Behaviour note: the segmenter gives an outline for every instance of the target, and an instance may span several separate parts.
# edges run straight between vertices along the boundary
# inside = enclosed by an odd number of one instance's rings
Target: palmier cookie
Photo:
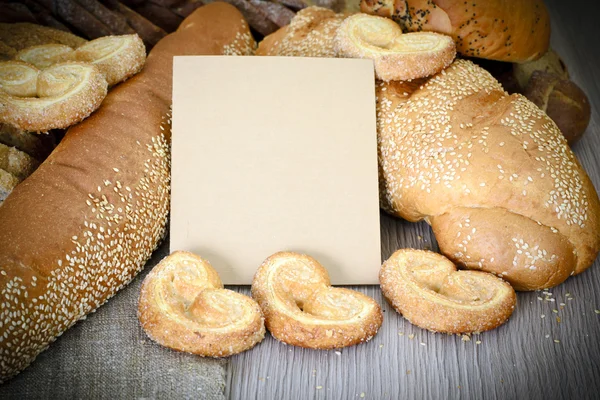
[[[353,290],[331,287],[327,270],[314,259],[309,256],[291,252],[279,252],[266,259],[257,271],[252,284],[252,296],[259,304],[264,314],[267,328],[276,339],[291,345],[316,349],[328,349],[345,347],[367,341],[373,337],[381,326],[383,318],[380,306],[371,298]]]
[[[259,307],[250,297],[225,289],[217,273],[207,261],[198,256],[188,252],[176,251],[162,260],[145,278],[141,290],[138,309],[138,317],[142,327],[150,338],[160,344],[173,349],[210,357],[225,357],[250,349],[262,340],[265,332],[264,321]]]
[[[144,44],[137,34],[110,36],[101,37],[87,42],[75,49],[59,44],[47,44],[30,47],[22,50],[16,54],[15,59],[26,62],[40,69],[65,61],[87,62],[95,65],[104,76],[109,86],[112,86],[127,79],[136,74],[142,69],[145,62],[146,56]]]
[[[400,26],[391,19],[359,13],[346,18],[338,29],[334,39],[334,50],[339,57],[373,59],[376,76],[379,80],[390,81],[403,81],[430,76],[449,66],[454,59],[456,54],[455,43],[451,37],[441,34],[430,32],[419,32],[403,34]]]
[[[26,131],[43,132],[52,129],[59,129],[66,128],[83,120],[99,107],[107,92],[107,83],[104,76],[95,66],[88,63],[74,62],[67,62],[53,65],[39,72],[33,67],[24,67],[22,62],[9,61],[0,63],[0,122],[5,123]],[[35,88],[37,97],[20,97],[19,94],[31,94]],[[23,80],[24,86],[19,87],[18,80]],[[5,87],[12,87],[9,91],[1,89]],[[32,85],[24,85],[27,81]]]
[[[418,326],[432,331],[450,333],[469,333],[480,332],[496,328],[507,320],[513,312],[516,302],[515,290],[506,282],[491,274],[479,271],[457,271],[456,266],[444,256],[430,251],[407,249],[402,249],[395,252],[382,266],[379,278],[383,294],[396,310],[412,323]]]

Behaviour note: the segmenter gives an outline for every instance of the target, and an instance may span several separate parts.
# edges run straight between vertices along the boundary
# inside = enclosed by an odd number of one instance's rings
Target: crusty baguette
[[[82,123],[70,129],[61,143],[37,171],[17,187],[0,208],[0,295],[2,299],[0,315],[0,382],[10,378],[27,366],[52,341],[78,320],[102,304],[133,278],[142,268],[164,234],[169,204],[170,159],[169,154],[169,113],[172,84],[172,59],[174,55],[213,54],[240,54],[253,48],[248,26],[235,8],[224,3],[215,3],[197,10],[184,21],[177,32],[164,38],[149,55],[143,71],[111,92],[99,110]]]
[[[392,18],[402,26],[404,31],[432,31],[450,35],[455,40],[458,52],[464,55],[504,61],[522,62],[539,58],[548,50],[550,35],[550,18],[542,0],[488,0],[484,1],[444,0],[361,0],[360,7],[363,12]]]

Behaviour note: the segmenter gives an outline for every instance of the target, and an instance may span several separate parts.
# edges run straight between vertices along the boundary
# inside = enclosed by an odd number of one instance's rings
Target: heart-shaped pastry
[[[189,252],[177,251],[162,260],[148,275],[143,282],[138,307],[138,317],[143,328],[149,337],[163,346],[208,357],[223,357],[239,353],[251,348],[262,340],[265,332],[264,322],[259,306],[250,297],[225,289],[217,273],[207,261]]]
[[[27,131],[47,131],[51,129],[62,129],[77,123],[84,119],[100,106],[107,93],[107,83],[102,73],[94,66],[88,63],[74,62],[65,62],[50,66],[38,73],[35,88],[38,97],[19,97],[0,89],[0,121]],[[4,75],[4,71],[20,68],[24,71],[19,62],[9,61],[0,63],[0,75]],[[31,66],[28,70],[32,80],[35,74],[35,69]],[[31,93],[33,88],[28,88]]]
[[[419,32],[403,34],[399,25],[390,19],[359,13],[345,19],[337,31],[334,41],[334,50],[339,57],[373,59],[376,76],[379,80],[390,81],[404,81],[431,76],[445,68],[454,60],[456,53],[455,43],[451,37],[441,34],[430,32]]]
[[[455,333],[469,333],[486,331],[495,328],[505,322],[513,312],[516,302],[515,290],[506,282],[491,274],[479,271],[458,271],[455,265],[444,256],[430,251],[407,249],[402,249],[395,252],[382,266],[379,277],[382,291],[384,295],[397,311],[412,323],[422,328],[438,332]]]
[[[383,318],[380,306],[371,298],[353,290],[332,287],[326,270],[312,257],[292,252],[279,252],[266,259],[256,273],[252,285],[252,296],[259,303],[264,315],[267,328],[275,338],[285,343],[297,346],[318,349],[328,349],[345,347],[367,341],[375,335],[382,323]]]

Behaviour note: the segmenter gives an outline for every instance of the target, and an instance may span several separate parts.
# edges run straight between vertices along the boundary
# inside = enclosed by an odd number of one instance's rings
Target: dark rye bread
[[[78,320],[98,307],[125,285],[141,270],[164,234],[169,204],[170,161],[169,150],[169,114],[172,86],[172,56],[177,55],[247,54],[253,50],[254,44],[242,15],[231,5],[216,3],[198,9],[183,22],[177,32],[164,38],[152,51],[142,72],[125,83],[118,86],[108,95],[100,109],[82,123],[70,129],[61,143],[35,173],[18,186],[0,208],[0,382],[9,379],[30,364],[41,351]]]

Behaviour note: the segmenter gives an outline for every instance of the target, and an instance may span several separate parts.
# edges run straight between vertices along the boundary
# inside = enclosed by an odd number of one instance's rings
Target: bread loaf
[[[238,11],[228,4],[216,3],[198,9],[183,22],[177,32],[164,38],[152,51],[142,72],[114,89],[104,101],[100,109],[82,123],[70,129],[61,143],[35,173],[18,186],[0,208],[0,295],[2,303],[0,310],[0,382],[10,378],[29,365],[38,354],[75,322],[102,304],[133,278],[142,268],[163,236],[169,207],[169,129],[172,80],[172,59],[174,55],[213,54],[244,54],[253,49],[253,42],[247,25]]]
[[[334,44],[335,35],[338,29],[347,15],[343,14],[338,14],[328,9],[312,6],[298,12],[289,25],[282,28],[264,38],[260,43],[255,55],[274,56],[330,57],[335,57]]]
[[[591,117],[591,109],[590,104],[586,95],[573,81],[553,73],[537,70],[532,73],[527,86],[523,94],[531,101],[543,110],[555,122],[571,146],[578,141],[585,132]]]
[[[463,55],[505,61],[522,62],[539,58],[548,50],[550,35],[550,18],[542,0],[497,0],[475,1],[451,0],[362,0],[360,6],[362,12],[369,13],[392,18],[402,26],[404,31],[431,31],[447,34],[453,37],[456,43],[457,51]]]
[[[532,290],[555,286],[574,274],[582,272],[592,264],[600,248],[600,203],[595,189],[555,124],[545,113],[520,94],[507,95],[499,84],[488,72],[468,61],[459,60],[417,89],[397,106],[378,110],[380,164],[385,202],[394,214],[410,221],[426,220],[431,224],[441,251],[453,261],[464,267],[496,273],[507,280],[518,290]],[[393,92],[380,91],[379,95],[394,97]],[[380,105],[390,104],[390,100],[383,100]]]

